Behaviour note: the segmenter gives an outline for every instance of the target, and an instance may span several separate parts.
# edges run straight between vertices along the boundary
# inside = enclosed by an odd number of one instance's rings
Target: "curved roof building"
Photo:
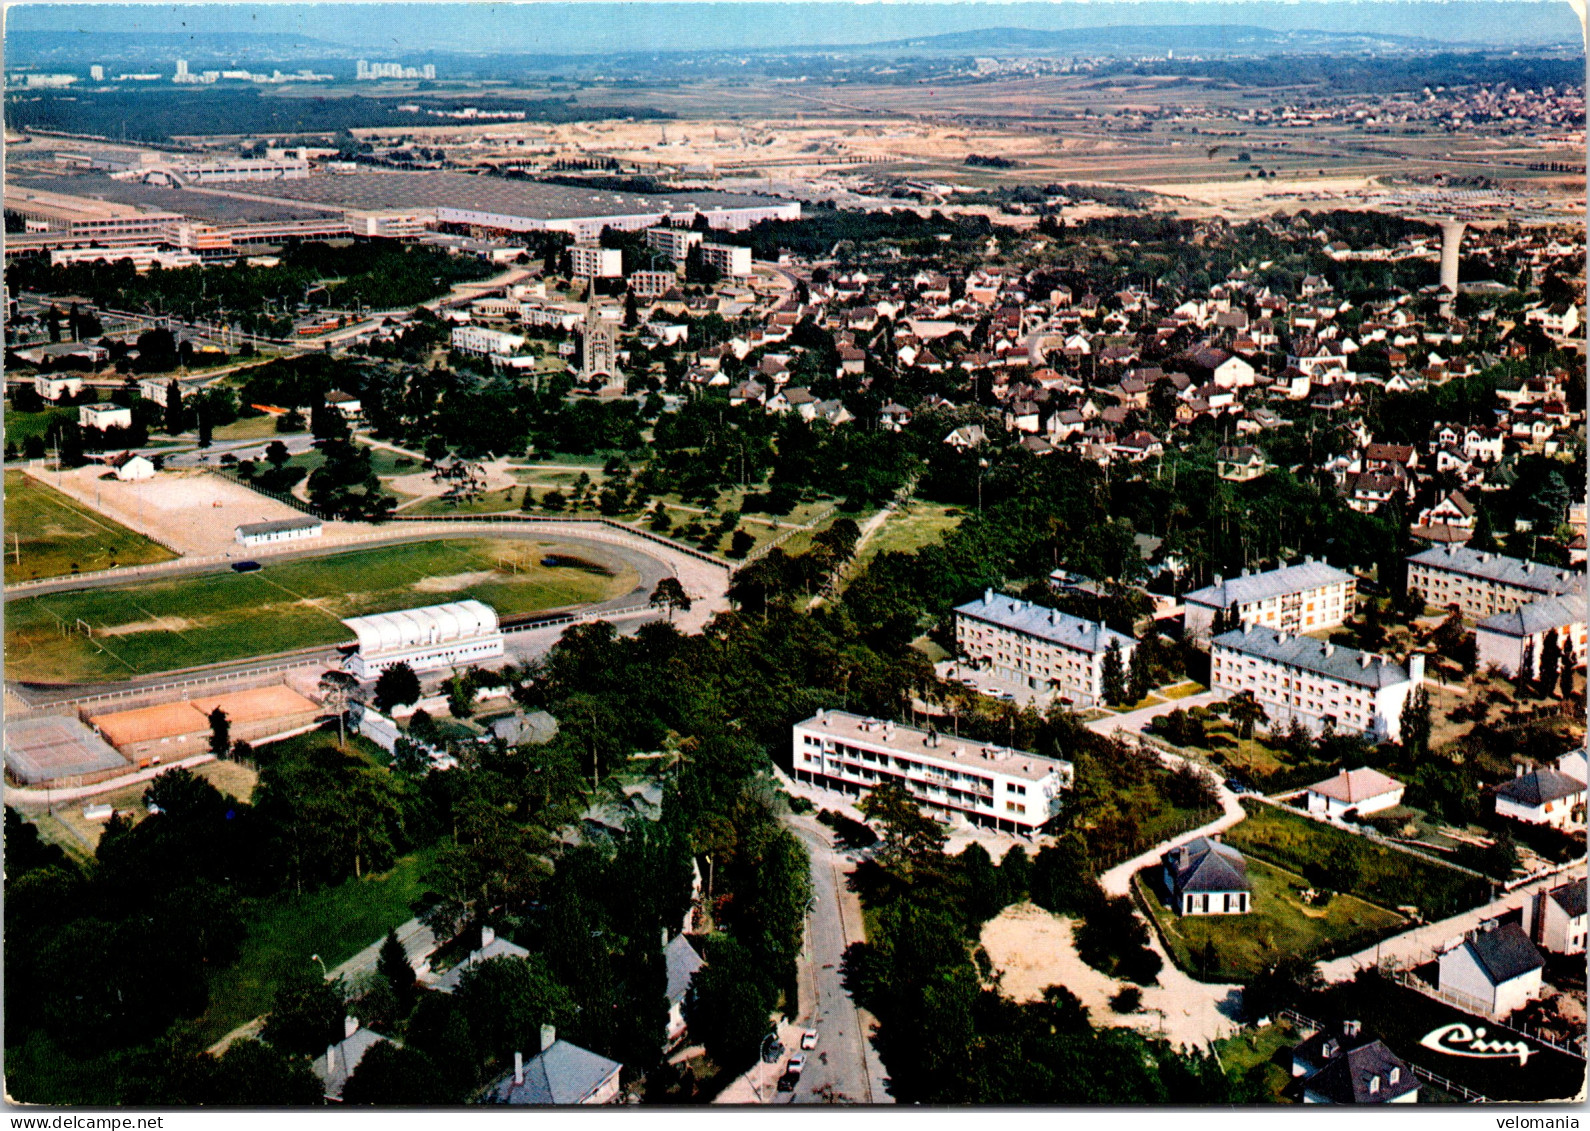
[[[464,601],[343,619],[357,637],[357,652],[349,660],[350,669],[361,678],[368,678],[401,661],[417,671],[446,667],[504,654],[503,638],[495,610],[478,600]]]

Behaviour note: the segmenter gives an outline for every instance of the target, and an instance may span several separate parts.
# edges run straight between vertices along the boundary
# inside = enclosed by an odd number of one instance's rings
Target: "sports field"
[[[636,569],[615,558],[605,560],[606,570],[542,566],[548,554],[591,561],[592,547],[511,539],[473,538],[390,546],[266,565],[262,571],[246,574],[224,573],[25,598],[6,606],[5,644],[9,678],[43,682],[98,682],[353,640],[351,631],[338,622],[345,617],[475,598],[508,615],[600,601],[625,594],[640,582]]]
[[[82,572],[171,560],[176,554],[15,469],[4,473],[5,509],[5,554],[4,577],[6,583],[71,574],[76,569]]]

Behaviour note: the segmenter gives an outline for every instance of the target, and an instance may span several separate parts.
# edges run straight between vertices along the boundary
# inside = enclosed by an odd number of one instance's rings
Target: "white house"
[[[362,402],[351,395],[343,392],[334,390],[328,393],[325,398],[328,405],[338,411],[345,419],[352,420],[356,419],[362,414]]]
[[[1583,954],[1586,948],[1586,879],[1582,876],[1549,890],[1538,892],[1532,897],[1526,911],[1531,937],[1538,947],[1556,954]]]
[[[1498,1018],[1505,1017],[1541,995],[1544,960],[1518,922],[1490,920],[1471,931],[1459,943],[1439,956],[1438,988],[1475,1010]]]
[[[1174,909],[1180,915],[1242,914],[1251,910],[1252,886],[1246,874],[1246,862],[1238,850],[1210,837],[1199,837],[1183,846],[1174,847],[1162,855],[1163,879]]]
[[[1583,830],[1586,826],[1586,783],[1555,769],[1539,768],[1527,772],[1521,764],[1515,777],[1496,791],[1495,810],[1497,815],[1529,824],[1545,825],[1564,830]]]
[[[462,960],[434,980],[433,987],[436,991],[449,994],[457,991],[466,972],[474,967],[497,958],[510,958],[525,959],[530,955],[528,950],[506,939],[499,938],[492,927],[483,925],[480,929],[481,945]]]
[[[1344,771],[1329,779],[1308,787],[1306,798],[1308,811],[1332,817],[1340,817],[1352,810],[1361,816],[1396,807],[1401,803],[1404,792],[1404,784],[1373,769],[1361,767],[1354,770]]]
[[[524,1105],[600,1105],[618,1101],[622,1064],[557,1038],[554,1026],[541,1025],[541,1052],[527,1062],[519,1051],[514,1052],[514,1070],[486,1088],[482,1101],[487,1104]]]
[[[117,479],[121,481],[140,481],[154,478],[155,468],[153,462],[144,456],[129,452],[124,452],[110,459],[107,464],[115,471]]]
[[[239,525],[235,528],[235,539],[239,544],[248,547],[291,541],[306,540],[321,536],[323,529],[323,521],[309,516],[297,518]]]
[[[344,1039],[327,1047],[325,1054],[316,1058],[310,1066],[322,1085],[325,1097],[330,1102],[341,1102],[344,1087],[364,1057],[372,1047],[390,1041],[387,1037],[368,1029],[361,1028],[357,1019],[350,1016],[344,1022]]]
[[[1421,1085],[1410,1066],[1378,1039],[1352,1047],[1337,1046],[1321,1067],[1303,1082],[1302,1095],[1304,1104],[1416,1104]]]

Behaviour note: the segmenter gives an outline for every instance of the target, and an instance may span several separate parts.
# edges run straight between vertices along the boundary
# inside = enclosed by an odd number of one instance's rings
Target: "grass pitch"
[[[473,538],[398,545],[284,562],[268,562],[263,570],[248,574],[222,573],[20,599],[6,605],[5,646],[10,678],[44,682],[98,682],[353,640],[341,618],[476,598],[507,615],[602,601],[631,591],[640,581],[634,568],[618,563],[609,574],[540,564],[550,554],[589,559],[590,550],[516,539]],[[91,627],[92,635],[83,633],[80,621]]]
[[[172,560],[175,553],[15,469],[4,473],[5,512],[4,579],[7,583],[111,568]]]

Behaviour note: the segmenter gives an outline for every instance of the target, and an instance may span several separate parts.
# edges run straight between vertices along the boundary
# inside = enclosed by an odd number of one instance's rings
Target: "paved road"
[[[838,1102],[880,1104],[893,1102],[885,1090],[885,1070],[869,1038],[871,1023],[844,988],[841,969],[845,947],[864,938],[859,899],[845,887],[844,873],[850,861],[832,845],[829,831],[810,817],[791,817],[790,824],[811,853],[814,902],[808,921],[807,943],[803,958],[801,1017],[803,1027],[816,1028],[820,1034],[818,1046],[808,1054],[807,1068],[794,1092],[782,1094],[786,1103]]]

